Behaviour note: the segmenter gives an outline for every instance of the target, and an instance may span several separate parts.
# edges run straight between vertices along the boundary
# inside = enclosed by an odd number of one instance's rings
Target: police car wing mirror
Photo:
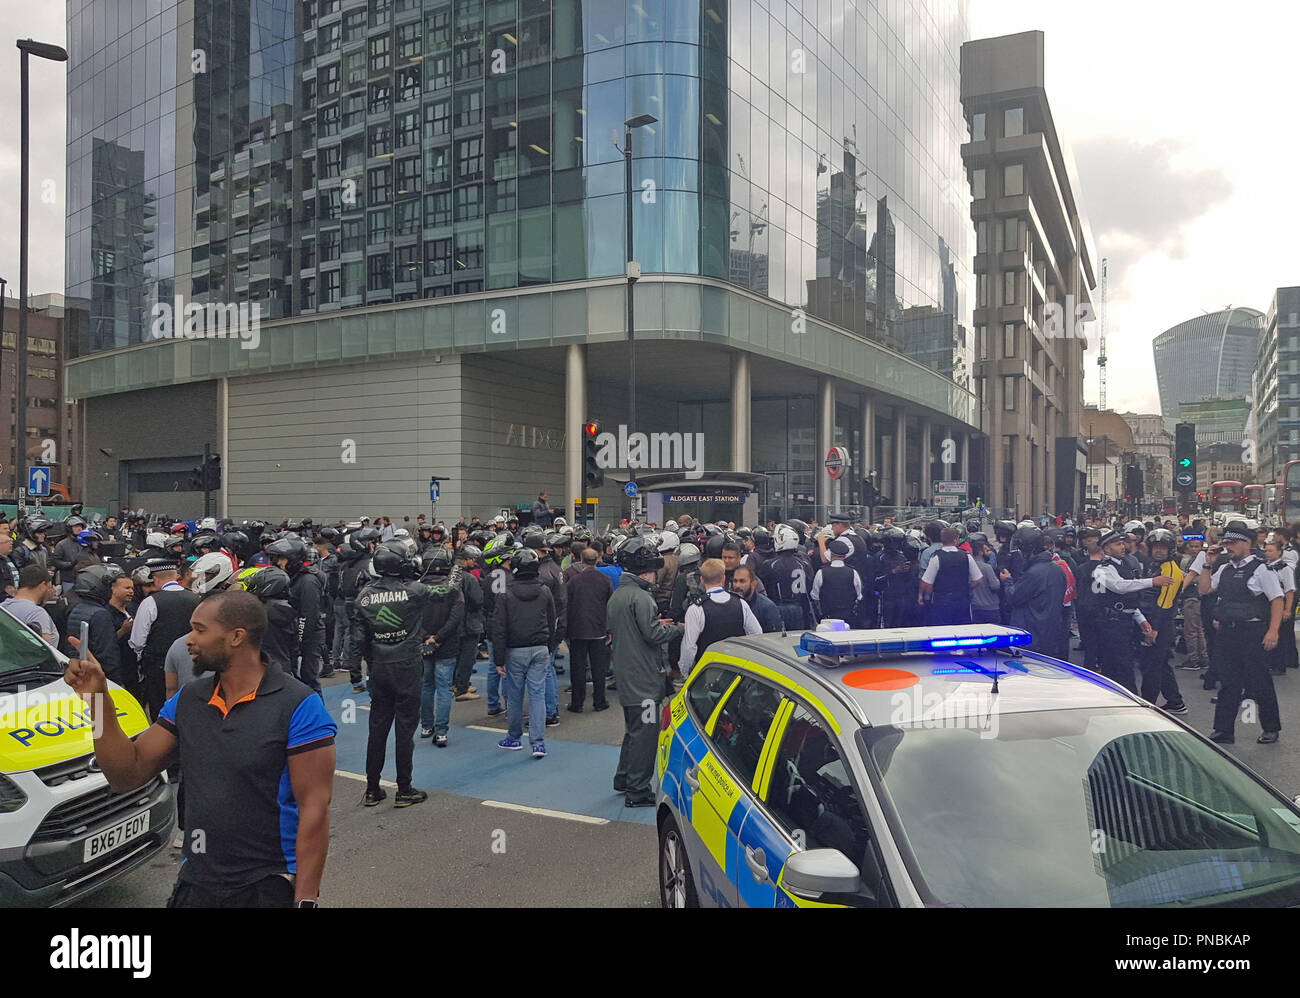
[[[859,868],[839,850],[826,848],[794,852],[787,860],[781,878],[781,885],[787,892],[808,900],[817,900],[827,894],[845,895],[858,892],[862,886]]]

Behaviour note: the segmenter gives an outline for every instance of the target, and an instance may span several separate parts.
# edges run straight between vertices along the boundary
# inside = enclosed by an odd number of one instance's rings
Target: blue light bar
[[[802,653],[832,658],[846,658],[859,656],[927,652],[942,652],[951,650],[1008,648],[1028,645],[1033,637],[1023,629],[983,624],[962,625],[839,631],[827,633],[805,632],[800,638],[799,649]]]

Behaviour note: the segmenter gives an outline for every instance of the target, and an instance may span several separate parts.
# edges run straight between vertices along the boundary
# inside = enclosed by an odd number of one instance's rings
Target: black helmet
[[[585,526],[580,525],[574,528],[572,537],[572,541],[576,542],[580,542],[585,544],[590,542],[592,538],[591,531]]]
[[[530,530],[525,532],[522,538],[525,548],[532,550],[542,550],[547,547],[545,534],[538,530]]]
[[[86,529],[87,523],[81,516],[70,516],[64,522],[65,531],[70,535],[74,535],[84,529]]]
[[[660,541],[658,535],[653,533],[646,535],[635,535],[629,538],[618,548],[615,557],[617,565],[627,571],[637,574],[662,569],[664,564],[663,558],[659,551]],[[723,536],[719,533],[709,539],[717,540],[720,551]]]
[[[883,528],[880,532],[881,539],[885,545],[895,549],[901,550],[903,544],[906,539],[906,535],[902,528],[892,524]]]
[[[1044,533],[1040,528],[1033,526],[1025,526],[1017,529],[1013,536],[1012,546],[1026,557],[1033,557],[1044,550]]]
[[[23,521],[22,530],[23,535],[32,540],[36,540],[36,534],[47,532],[51,524],[48,520],[40,516],[29,516]]]
[[[259,545],[264,549],[268,545],[276,540],[277,535],[275,532],[268,530],[263,530],[259,536]]]
[[[737,537],[741,539],[751,539],[754,531],[750,528],[742,525],[735,530],[734,532]]]
[[[994,533],[997,538],[1004,540],[1013,536],[1017,529],[1016,525],[1012,522],[1007,520],[1000,520],[995,522],[994,527]]]
[[[299,537],[285,537],[274,541],[266,546],[265,553],[273,562],[279,558],[287,558],[286,570],[290,577],[296,575],[304,566],[308,558],[308,547]]]
[[[565,548],[571,545],[572,538],[565,534],[557,532],[547,533],[545,540],[545,545],[549,548]]]
[[[1155,528],[1146,536],[1146,542],[1149,550],[1153,544],[1165,544],[1167,547],[1167,556],[1172,557],[1176,550],[1176,542],[1174,534],[1170,531],[1164,528]]]
[[[810,528],[806,522],[800,519],[792,518],[785,521],[787,525],[791,526],[799,535],[800,543],[803,543],[808,537]]]
[[[85,567],[77,572],[73,588],[75,594],[106,604],[108,603],[112,586],[115,580],[123,577],[125,573],[119,566],[112,564],[100,564]]]
[[[380,576],[395,577],[403,577],[409,572],[411,565],[410,559],[401,545],[391,545],[386,544],[379,547],[374,553],[372,561],[373,568]]]
[[[223,534],[220,539],[222,546],[235,553],[239,553],[245,550],[249,544],[249,536],[244,532],[240,530],[231,530]]]
[[[721,533],[715,533],[708,537],[704,544],[702,553],[704,558],[721,558],[723,547],[727,540],[726,536]]]
[[[198,552],[216,550],[220,545],[220,540],[214,532],[207,531],[198,534],[191,539],[191,550]]]
[[[965,528],[968,534],[974,534],[980,532],[982,524],[979,518],[973,517],[967,520],[965,524]]]
[[[538,575],[540,568],[540,558],[536,550],[531,547],[526,547],[515,552],[511,560],[511,567],[518,578],[532,578]]]
[[[765,526],[759,526],[752,529],[750,536],[754,543],[756,549],[764,551],[770,550],[773,545],[773,540],[771,532]]]
[[[244,588],[250,593],[262,600],[275,599],[288,599],[290,594],[290,582],[288,574],[284,571],[274,566],[263,566],[252,573],[244,582]]]
[[[444,573],[450,571],[454,561],[452,552],[444,546],[440,545],[431,549],[422,557],[421,566],[424,572],[433,572]]]
[[[973,547],[980,545],[988,546],[988,537],[982,532],[976,531],[968,534],[967,538],[967,542]]]
[[[336,528],[328,526],[320,529],[319,533],[319,537],[329,543],[335,544],[339,541],[340,533]]]

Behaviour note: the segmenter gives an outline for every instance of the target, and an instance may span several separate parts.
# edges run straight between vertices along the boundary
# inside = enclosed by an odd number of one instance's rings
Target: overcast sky
[[[1300,132],[1286,110],[1294,106],[1295,38],[1300,37],[1300,5],[1247,0],[1232,5],[1186,0],[1176,4],[1100,0],[1084,5],[1057,0],[971,0],[971,35],[981,37],[1041,28],[1045,33],[1048,96],[1058,129],[1073,148],[1080,175],[1080,195],[1100,255],[1110,259],[1108,403],[1117,410],[1159,411],[1150,342],[1161,330],[1200,313],[1233,304],[1266,310],[1274,288],[1300,282],[1294,234],[1300,231],[1294,164],[1300,161]],[[65,83],[63,66],[32,59],[31,292],[63,291]],[[0,0],[0,186],[18,189],[18,36],[64,43],[66,5],[60,0]],[[0,199],[0,274],[16,294],[18,218],[16,197]],[[1090,352],[1085,397],[1095,402],[1097,388],[1095,352]],[[54,180],[55,204],[41,201],[42,181]]]

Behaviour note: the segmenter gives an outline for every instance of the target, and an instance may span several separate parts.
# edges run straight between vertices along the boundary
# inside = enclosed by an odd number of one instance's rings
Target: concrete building
[[[1167,329],[1153,339],[1153,353],[1162,413],[1171,431],[1174,423],[1185,420],[1179,415],[1180,404],[1214,398],[1245,398],[1251,394],[1264,315],[1253,308],[1236,307],[1200,315]]]
[[[226,469],[218,509],[232,517],[302,515],[324,518],[427,508],[429,475],[443,475],[439,516],[492,512],[548,492],[566,509],[581,487],[581,421],[644,433],[703,434],[705,478],[682,482],[675,494],[708,496],[723,474],[741,475],[762,517],[815,516],[862,501],[864,473],[891,499],[930,496],[935,477],[965,478],[985,496],[971,316],[973,237],[961,153],[966,136],[958,54],[968,32],[965,3],[812,5],[619,0],[276,0],[187,0],[149,5],[76,0],[69,2],[67,292],[91,303],[67,376],[68,392],[87,405],[86,471],[95,502],[194,513],[199,494],[168,491],[209,443]],[[1054,294],[1090,283],[1065,247],[1080,236],[1042,203],[1053,176],[1073,198],[1054,138],[1021,150],[1036,211],[1047,220],[1023,245],[1037,269],[1022,294],[1051,280]],[[260,307],[258,336],[215,338],[199,324],[158,339],[156,306]],[[635,355],[628,343],[624,156],[625,121],[647,115],[656,120],[634,128]],[[1074,390],[1036,349],[1025,355],[1023,404],[1069,409]],[[1046,482],[1054,439],[1067,421],[1037,411],[1035,447],[1018,458],[1016,482]],[[1024,145],[1048,123],[1044,103],[1027,92]],[[831,446],[848,449],[851,469],[837,486],[822,466]],[[614,474],[599,492],[604,517],[628,507]],[[629,418],[632,364],[637,408]]]
[[[1161,414],[1145,414],[1123,413],[1121,417],[1131,429],[1134,451],[1150,460],[1145,464],[1144,485],[1148,496],[1173,495],[1173,461],[1174,437],[1167,427]]]
[[[1093,315],[1092,292],[1097,283],[1095,253],[1071,153],[1055,125],[1045,87],[1044,33],[1032,31],[970,42],[962,46],[962,100],[971,129],[971,141],[962,148],[973,194],[972,218],[976,226],[976,369],[989,452],[997,457],[989,464],[989,504],[1035,512],[1077,508],[1083,495],[1086,460],[1081,428],[1086,327],[1080,320]]]
[[[1244,462],[1241,445],[1230,443],[1213,443],[1197,449],[1197,491],[1208,499],[1211,484],[1216,481],[1239,481],[1250,485],[1253,480],[1253,466]]]
[[[1284,287],[1276,289],[1265,316],[1254,376],[1254,427],[1256,434],[1256,474],[1258,482],[1280,482],[1286,463],[1300,459],[1300,287]]]
[[[76,322],[76,313],[67,311],[62,294],[29,295],[27,328],[26,441],[21,460],[15,447],[16,413],[16,347],[18,323],[18,298],[6,297],[3,302],[2,343],[0,350],[0,395],[9,399],[9,420],[0,425],[0,453],[4,469],[0,470],[0,491],[8,502],[16,501],[18,486],[27,487],[27,466],[41,463],[51,467],[52,494],[62,487],[73,500],[82,496],[77,406],[63,398],[64,365],[67,355],[68,323]]]
[[[1124,495],[1124,467],[1131,462],[1136,451],[1132,428],[1121,415],[1111,410],[1099,410],[1094,406],[1086,406],[1082,414],[1083,440],[1086,450],[1086,469],[1085,496],[1091,504],[1113,502]]]

